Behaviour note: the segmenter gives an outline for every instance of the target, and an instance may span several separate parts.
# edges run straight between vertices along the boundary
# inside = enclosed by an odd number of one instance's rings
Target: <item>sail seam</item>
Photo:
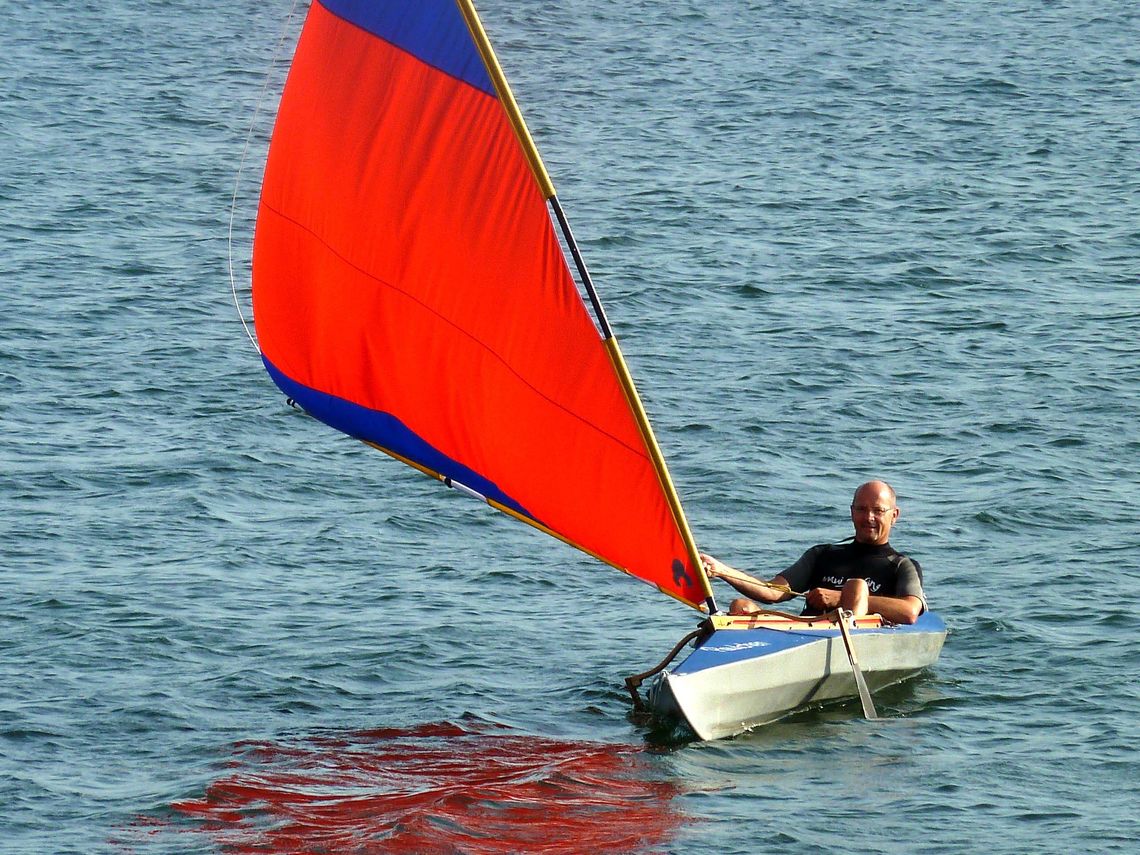
[[[437,310],[403,289],[359,266],[340,252],[317,232],[263,200],[263,208],[312,236],[334,256],[353,269],[379,284],[403,296],[435,316],[454,330],[475,343],[499,362],[525,386],[536,395],[567,415],[572,417],[631,453],[651,463],[648,452],[634,447],[548,396],[518,372],[510,362],[489,345],[463,328]],[[599,337],[598,344],[604,344]]]

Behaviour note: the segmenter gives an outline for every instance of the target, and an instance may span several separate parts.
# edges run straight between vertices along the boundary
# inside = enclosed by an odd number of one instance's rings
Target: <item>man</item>
[[[709,579],[721,578],[747,597],[734,600],[730,606],[730,614],[750,614],[760,610],[757,600],[766,605],[792,599],[794,592],[804,591],[807,603],[804,614],[817,614],[840,608],[858,615],[876,613],[894,623],[913,624],[926,608],[919,563],[896,551],[889,543],[890,530],[899,516],[895,491],[884,481],[869,481],[856,490],[851,506],[851,516],[855,531],[853,542],[838,544],[820,544],[809,549],[788,569],[766,582],[735,569],[710,556],[702,554],[702,561]]]

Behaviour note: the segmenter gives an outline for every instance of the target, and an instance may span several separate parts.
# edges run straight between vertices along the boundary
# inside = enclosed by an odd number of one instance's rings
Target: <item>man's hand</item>
[[[815,588],[808,591],[805,598],[809,606],[821,613],[827,611],[837,608],[840,604],[841,592],[835,590],[820,588]]]
[[[725,580],[743,575],[714,557],[704,553],[700,553],[702,564],[708,578],[713,579],[720,578]]]

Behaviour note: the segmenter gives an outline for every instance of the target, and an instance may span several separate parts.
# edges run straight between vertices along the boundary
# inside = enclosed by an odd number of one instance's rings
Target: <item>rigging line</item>
[[[775,583],[768,581],[756,579],[749,579],[760,586],[776,590],[789,595],[792,598],[802,597],[806,598],[806,592],[799,592],[794,590],[788,585]]]
[[[227,266],[234,305],[246,334],[257,353],[261,352],[254,333],[244,315],[238,294],[234,269],[234,260],[233,241],[237,202],[241,180],[259,115],[271,82],[273,70],[277,67],[281,54],[282,48],[286,41],[296,13],[298,0],[292,0],[292,4],[283,24],[273,56],[263,82],[245,140],[234,182],[227,236]]]
[[[779,591],[788,595],[792,598],[801,597],[806,597],[806,593],[793,590],[789,585],[761,579],[718,561],[710,556],[707,564],[702,556],[702,568],[708,577],[710,571],[719,564],[721,568],[717,576],[732,585],[734,580]],[[748,593],[738,589],[739,593]]]
[[[789,585],[776,583],[769,581],[760,579],[743,572],[734,570],[736,568],[728,568],[734,572],[730,574],[721,573],[720,577],[731,584],[731,578],[744,582],[779,591],[789,595],[793,598],[806,596],[806,592],[799,592],[792,589]]]

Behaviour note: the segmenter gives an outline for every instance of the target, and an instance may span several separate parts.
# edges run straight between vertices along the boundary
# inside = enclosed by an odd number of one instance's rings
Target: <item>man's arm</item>
[[[879,613],[883,618],[897,624],[914,624],[924,609],[922,600],[914,596],[868,596],[868,613]]]
[[[919,597],[907,595],[901,596],[891,596],[873,595],[867,597],[867,614],[880,614],[885,620],[898,624],[913,624],[923,611],[923,602]],[[840,607],[842,592],[830,589],[816,588],[806,593],[807,604],[821,613]]]
[[[921,570],[917,562],[909,558],[905,558],[900,562],[894,596],[869,596],[868,608],[869,612],[878,612],[886,619],[899,624],[913,624],[926,609],[926,603],[922,585]]]
[[[769,581],[765,581],[732,567],[711,556],[702,553],[701,557],[706,574],[711,579],[721,578],[739,592],[750,598],[769,604],[781,602],[792,598],[792,594],[788,592],[788,584],[782,575],[778,575]]]

